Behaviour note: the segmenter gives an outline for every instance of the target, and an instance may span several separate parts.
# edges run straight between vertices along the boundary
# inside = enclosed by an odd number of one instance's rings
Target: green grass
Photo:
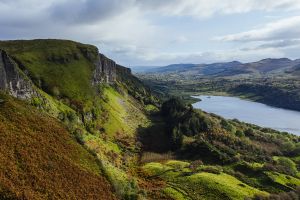
[[[149,104],[145,106],[145,110],[149,113],[158,112],[159,110],[157,107],[151,104]]]
[[[300,179],[287,175],[276,172],[265,172],[267,175],[269,177],[275,182],[282,185],[292,189],[296,187],[296,186],[300,186]]]
[[[147,173],[152,176],[161,174],[169,170],[172,170],[173,168],[169,166],[159,163],[153,162],[149,163],[147,163],[147,164],[143,166],[143,170]]]
[[[29,75],[36,85],[40,86],[49,93],[55,95],[64,96],[72,99],[83,100],[87,99],[93,96],[93,90],[91,86],[91,80],[94,67],[93,62],[96,58],[98,51],[96,47],[65,40],[21,40],[17,41],[0,41],[0,48],[5,50],[15,59],[20,63],[22,67],[29,71]]]
[[[105,128],[106,135],[107,134],[111,136],[115,135],[117,132],[121,132],[121,133],[129,129],[127,125],[128,124],[123,123],[126,116],[126,109],[125,107],[126,99],[125,99],[111,87],[106,87],[103,91],[104,95],[108,98],[107,102],[103,102],[103,105],[106,111],[109,113],[108,120],[105,124],[104,128]]]
[[[251,197],[255,195],[256,194],[267,194],[268,193],[264,193],[259,190],[249,186],[243,183],[234,177],[224,173],[219,174],[215,174],[203,172],[191,176],[186,179],[192,184],[187,185],[190,187],[194,187],[192,188],[197,189],[197,187],[201,187],[201,186],[205,188],[205,190],[211,191],[211,194],[207,196],[212,196],[207,199],[213,198],[211,199],[214,199],[217,197],[222,197],[229,199],[243,199],[246,197]]]
[[[165,165],[166,165],[176,169],[182,169],[187,168],[190,164],[190,163],[182,161],[175,160],[171,160],[165,163]]]
[[[265,164],[261,163],[254,162],[252,163],[248,163],[251,168],[255,170],[261,169],[264,165]]]
[[[175,200],[189,200],[191,199],[187,196],[189,195],[184,193],[186,192],[182,191],[181,191],[176,188],[171,187],[167,187],[163,189],[163,192],[170,197]]]
[[[148,97],[149,93],[139,80],[127,73],[126,78],[118,76],[119,81],[112,85],[104,85],[99,86],[100,95],[96,95],[95,90],[91,83],[94,67],[94,63],[97,57],[98,51],[96,47],[65,40],[20,40],[18,41],[0,41],[0,48],[6,50],[11,57],[17,62],[22,70],[28,72],[28,78],[34,82],[34,88],[38,91],[39,95],[29,100],[32,104],[54,117],[64,122],[69,131],[75,135],[68,135],[74,137],[89,150],[89,152],[98,157],[103,171],[109,179],[120,197],[132,199],[139,191],[135,178],[130,174],[137,167],[138,149],[139,148],[136,144],[136,136],[139,127],[143,127],[151,125],[144,111],[152,111],[158,108],[151,104],[156,100],[153,96]],[[99,166],[89,166],[89,162],[85,158],[83,153],[78,152],[77,157],[79,157],[78,166],[91,173],[96,173],[98,168],[98,176],[100,173]],[[82,115],[84,116],[84,121],[79,121]],[[145,110],[144,106],[144,103],[149,104]],[[125,80],[129,80],[128,84],[124,82]],[[77,110],[76,113],[73,108]]]
[[[228,174],[224,173],[216,174],[205,172],[193,173],[188,169],[189,163],[180,161],[169,161],[164,164],[160,163],[148,163],[143,166],[143,170],[151,177],[156,178],[161,178],[166,181],[168,186],[162,189],[171,197],[175,199],[189,199],[187,198],[196,199],[238,199],[242,200],[246,197],[252,197],[256,194],[268,195],[268,193],[259,190],[248,185],[244,183],[232,176]]]
[[[107,102],[102,102],[105,109],[109,113],[108,120],[104,125],[105,131],[109,136],[113,136],[117,133],[124,133],[132,137],[136,134],[136,131],[139,126],[146,126],[150,124],[147,118],[141,110],[141,108],[137,107],[138,103],[131,97],[127,95],[121,95],[115,90],[111,87],[107,87],[102,91],[107,98]]]
[[[108,85],[104,85],[101,89],[101,98],[98,99],[102,110],[100,123],[103,128],[103,130],[97,133],[92,134],[87,132],[83,136],[83,140],[86,146],[97,155],[103,166],[103,170],[106,175],[112,184],[118,196],[124,199],[129,198],[129,199],[139,194],[139,188],[136,183],[136,178],[128,171],[133,171],[137,163],[138,154],[136,154],[136,142],[135,138],[137,133],[137,128],[140,126],[146,126],[148,122],[147,118],[139,106],[139,103],[134,100],[133,98],[126,94],[121,94],[112,86]],[[124,157],[128,154],[131,156]]]

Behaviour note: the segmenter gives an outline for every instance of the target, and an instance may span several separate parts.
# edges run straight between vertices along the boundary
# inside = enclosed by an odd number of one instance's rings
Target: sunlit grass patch
[[[190,166],[190,163],[188,162],[181,161],[175,160],[172,160],[168,161],[164,164],[178,170],[180,169],[181,170]]]
[[[230,198],[231,199],[243,199],[246,197],[253,196],[256,194],[266,194],[267,196],[267,193],[262,192],[259,190],[249,186],[243,183],[234,177],[224,173],[219,174],[215,174],[204,172],[200,172],[202,173],[195,174],[191,176],[186,179],[188,181],[193,184],[191,186],[195,187],[197,185],[201,187],[201,186],[210,191],[216,194],[216,196],[221,196],[222,194],[226,197]]]
[[[161,163],[148,163],[143,166],[145,173],[152,177],[157,177],[161,178],[167,182],[167,184],[172,185],[171,189],[167,187],[162,190],[169,192],[169,196],[180,199],[184,197],[185,193],[189,195],[185,198],[198,199],[238,199],[242,200],[246,197],[253,197],[255,194],[268,195],[268,193],[259,190],[248,185],[244,183],[232,176],[228,174],[221,172],[216,173],[202,172],[194,173],[188,168],[190,164],[187,162],[172,160],[163,164]],[[202,167],[212,167],[203,165]],[[179,192],[177,191],[185,191],[183,192]]]
[[[283,174],[276,172],[265,172],[273,181],[287,187],[291,188],[295,188],[296,186],[300,186],[300,179],[284,174]]]
[[[186,193],[176,188],[176,189],[173,187],[167,187],[163,189],[163,192],[167,194],[167,195],[175,200],[190,200],[190,199]]]

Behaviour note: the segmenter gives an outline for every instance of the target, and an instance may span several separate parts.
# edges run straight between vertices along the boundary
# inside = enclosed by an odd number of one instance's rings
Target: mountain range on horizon
[[[154,67],[134,67],[132,68],[135,73],[151,73],[172,74],[176,74],[198,76],[202,77],[205,76],[212,76],[216,77],[244,75],[269,75],[283,73],[291,75],[297,75],[300,70],[300,59],[292,60],[288,58],[276,58],[278,59],[271,58],[267,58],[254,62],[243,63],[238,61],[225,62],[221,62],[208,64],[197,64],[189,63],[175,64],[171,64],[166,66]]]

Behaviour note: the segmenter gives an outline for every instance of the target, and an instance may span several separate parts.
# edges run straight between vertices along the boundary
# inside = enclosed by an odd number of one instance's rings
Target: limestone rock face
[[[93,78],[93,85],[95,85],[101,83],[111,83],[115,81],[116,81],[116,63],[112,60],[108,58],[104,55],[103,54],[99,54],[95,64],[96,67]]]
[[[35,93],[35,92],[30,81],[25,78],[25,75],[21,74],[23,73],[18,67],[16,63],[9,57],[5,51],[1,50],[0,51],[0,90],[2,90],[6,91],[12,95],[13,96],[22,99],[27,99],[32,97]]]

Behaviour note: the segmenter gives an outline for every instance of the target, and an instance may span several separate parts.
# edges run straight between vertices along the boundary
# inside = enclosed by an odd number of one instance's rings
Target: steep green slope
[[[33,107],[25,103],[2,94],[0,94],[0,140],[1,144],[0,149],[0,199],[87,199],[115,199],[113,190],[101,171],[101,166],[96,159],[71,136],[68,131],[58,120],[41,113]]]
[[[93,58],[98,55],[98,51],[95,47],[70,41],[56,40],[34,40],[32,41],[15,41],[1,42],[0,47],[6,50],[24,72],[29,72],[29,76],[35,84],[35,89],[39,94],[28,101],[30,103],[39,108],[43,111],[55,117],[65,124],[69,132],[74,135],[77,141],[91,152],[97,158],[97,162],[101,163],[101,169],[113,186],[116,195],[121,198],[128,199],[135,199],[144,194],[140,192],[135,174],[139,153],[139,147],[136,143],[136,137],[139,127],[147,126],[148,120],[143,106],[154,106],[151,104],[157,104],[158,101],[144,85],[131,75],[130,70],[120,66],[111,65],[107,62],[106,68],[117,67],[117,80],[108,84],[103,82],[96,85],[92,84],[95,63]],[[7,149],[12,148],[7,145]]]
[[[160,100],[155,96],[153,94],[149,87],[145,87],[145,86],[141,80],[131,74],[131,71],[129,74],[128,71],[130,69],[122,67],[117,67],[117,79],[122,83],[124,87],[128,92],[128,94],[132,96],[143,104],[146,105],[152,105],[159,106],[160,102]]]

